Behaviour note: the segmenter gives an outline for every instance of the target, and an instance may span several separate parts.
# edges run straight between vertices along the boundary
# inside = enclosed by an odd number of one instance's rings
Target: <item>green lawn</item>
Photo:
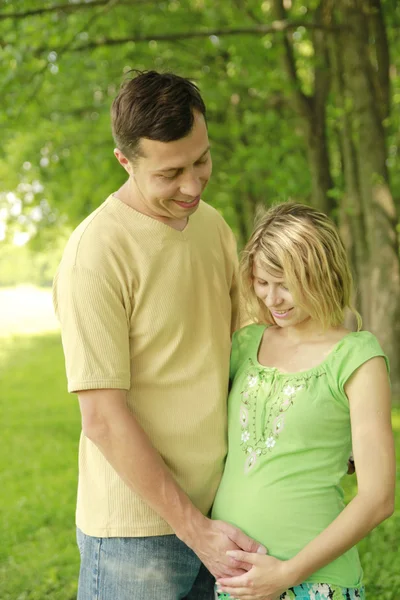
[[[75,545],[74,510],[76,490],[77,451],[80,429],[79,411],[76,399],[66,393],[63,361],[59,338],[56,333],[32,337],[0,338],[0,401],[2,420],[2,451],[0,457],[0,527],[1,533],[0,556],[0,600],[73,600],[76,596],[76,582],[78,570],[78,555]]]
[[[75,504],[78,441],[80,429],[79,413],[76,399],[66,393],[63,359],[58,334],[0,338],[0,400],[2,423],[2,451],[0,457],[0,529],[1,533],[0,556],[0,600],[73,600],[76,596],[76,584],[78,569],[78,553],[75,546],[74,512]],[[368,591],[368,600],[396,600],[400,595],[400,551],[398,545],[400,526],[400,506],[398,501],[396,514],[371,534],[360,546]],[[400,450],[400,412],[396,411],[393,418],[398,450]],[[346,477],[346,491],[350,498],[355,478]]]

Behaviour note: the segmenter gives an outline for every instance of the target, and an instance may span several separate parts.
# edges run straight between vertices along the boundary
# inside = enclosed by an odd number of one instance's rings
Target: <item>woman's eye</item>
[[[281,288],[286,291],[288,291],[288,288],[283,284],[281,284]]]
[[[262,286],[268,285],[267,284],[267,282],[263,280],[257,280],[257,283]]]

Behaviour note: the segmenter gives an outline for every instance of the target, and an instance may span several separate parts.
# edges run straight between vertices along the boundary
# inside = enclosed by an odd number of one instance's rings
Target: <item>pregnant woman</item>
[[[213,518],[229,521],[268,548],[268,555],[229,551],[236,564],[247,564],[248,573],[218,580],[216,597],[246,600],[304,599],[319,600],[353,600],[364,597],[363,574],[355,544],[392,513],[394,508],[395,466],[387,359],[373,334],[360,330],[361,319],[352,306],[352,281],[345,250],[333,223],[323,214],[308,206],[286,203],[272,208],[264,215],[244,250],[241,262],[242,287],[248,309],[255,323],[235,332],[231,360],[231,390],[229,400],[229,450],[224,475],[214,504]],[[358,493],[345,507],[340,481],[347,470],[347,460],[352,451],[357,471]],[[358,321],[358,332],[351,332],[343,326],[345,309],[352,311]]]

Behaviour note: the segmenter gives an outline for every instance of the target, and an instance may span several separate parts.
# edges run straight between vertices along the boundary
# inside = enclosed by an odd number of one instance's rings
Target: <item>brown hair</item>
[[[345,249],[334,223],[323,213],[311,207],[295,203],[283,203],[272,207],[261,216],[242,254],[240,267],[242,290],[247,312],[254,321],[274,324],[274,320],[268,309],[256,295],[253,286],[253,265],[256,257],[267,271],[273,274],[284,274],[285,282],[297,303],[325,328],[338,326],[343,323],[345,308],[349,309],[357,319],[358,329],[361,329],[361,317],[352,305],[353,281]]]
[[[140,156],[140,138],[145,138],[165,142],[175,141],[188,135],[193,127],[194,117],[193,111],[198,111],[206,118],[206,109],[197,86],[187,79],[171,73],[159,73],[155,71],[133,71],[136,75],[123,83],[120,90],[111,107],[112,130],[115,143],[119,150],[131,161]]]

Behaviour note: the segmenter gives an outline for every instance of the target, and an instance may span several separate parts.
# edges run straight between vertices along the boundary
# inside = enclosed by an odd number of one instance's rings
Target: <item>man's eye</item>
[[[175,179],[177,176],[176,172],[175,174],[169,176],[161,174],[158,176],[162,178],[162,179],[171,180]]]

